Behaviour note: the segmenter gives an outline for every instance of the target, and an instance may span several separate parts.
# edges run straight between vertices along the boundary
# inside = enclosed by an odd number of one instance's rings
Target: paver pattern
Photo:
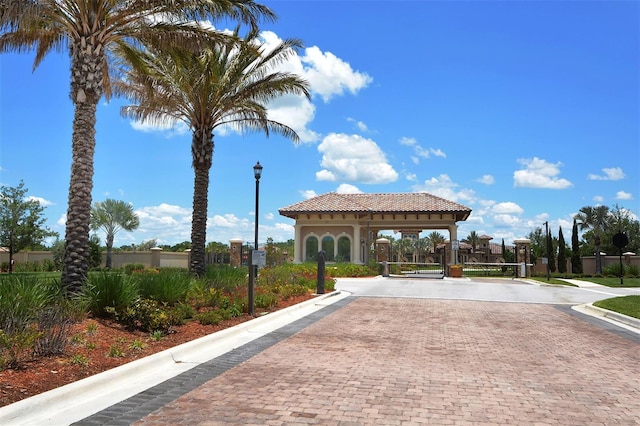
[[[471,424],[588,425],[640,424],[640,344],[590,324],[549,305],[399,298],[359,298],[344,307],[137,421],[136,425],[275,425],[298,424],[347,425]]]

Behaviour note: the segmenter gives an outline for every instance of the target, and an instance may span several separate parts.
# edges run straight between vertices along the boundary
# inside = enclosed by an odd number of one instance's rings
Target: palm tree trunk
[[[214,148],[213,139],[213,135],[211,130],[196,130],[193,135],[192,144],[192,154],[193,160],[192,165],[195,172],[192,220],[190,268],[191,272],[197,276],[204,275],[206,263],[205,258],[206,233],[208,206],[209,171],[212,165],[212,160]]]
[[[65,244],[61,282],[66,291],[71,294],[77,293],[85,282],[88,273],[90,218],[93,184],[96,116],[97,104],[102,94],[104,51],[101,45],[95,46],[88,45],[89,37],[78,37],[71,46],[71,91],[70,95],[75,107],[73,124],[72,147],[72,161],[67,210]]]
[[[114,240],[114,236],[115,235],[111,234],[106,236],[106,262],[105,267],[109,270],[112,266],[112,249]]]
[[[595,265],[596,271],[595,271],[597,275],[603,274],[602,273],[602,261],[600,252],[601,250],[600,243],[601,245],[600,236],[596,234],[595,239],[595,259],[596,263]]]
[[[88,271],[90,216],[92,197],[93,158],[95,147],[95,128],[97,104],[85,102],[76,105],[73,127],[72,170],[69,189],[66,225],[65,248],[61,283],[68,292],[73,293],[78,292],[86,279]]]

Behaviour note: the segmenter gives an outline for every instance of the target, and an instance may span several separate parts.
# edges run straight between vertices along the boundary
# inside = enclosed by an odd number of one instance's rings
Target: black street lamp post
[[[255,189],[255,216],[254,239],[254,247],[250,254],[248,263],[249,265],[249,278],[248,301],[248,312],[250,316],[254,316],[254,283],[257,276],[258,265],[253,265],[253,251],[258,250],[258,242],[259,198],[259,180],[260,180],[263,168],[258,161],[253,168],[256,182]]]

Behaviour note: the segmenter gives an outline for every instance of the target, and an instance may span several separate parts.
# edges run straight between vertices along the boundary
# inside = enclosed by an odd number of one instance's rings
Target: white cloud
[[[310,199],[317,196],[317,193],[313,190],[301,190],[300,193],[304,199]]]
[[[604,197],[602,196],[597,195],[593,197],[593,201],[597,202],[598,203],[602,203],[604,201]]]
[[[414,182],[417,180],[417,175],[414,173],[407,173],[405,177],[406,179],[406,180]]]
[[[369,132],[368,126],[363,122],[361,121],[359,121],[349,117],[346,121],[354,123],[356,128],[360,131],[363,132]]]
[[[336,191],[337,193],[344,194],[354,194],[363,193],[360,189],[353,185],[349,184],[346,184],[342,183],[344,184],[339,185]]]
[[[563,178],[559,178],[561,163],[552,164],[545,160],[535,157],[532,159],[518,159],[517,161],[524,166],[524,169],[515,171],[513,175],[514,179],[514,187],[544,188],[545,189],[565,189],[574,185],[571,182]]]
[[[494,213],[501,214],[521,214],[525,211],[517,204],[512,202],[501,202],[493,205],[492,210]]]
[[[415,185],[411,188],[417,192],[427,192],[451,201],[469,203],[476,200],[476,196],[474,190],[466,189],[457,190],[458,184],[454,183],[449,176],[445,174],[441,174],[440,176],[426,180],[421,184]]]
[[[132,129],[146,133],[161,132],[168,138],[175,136],[183,135],[189,132],[189,127],[186,123],[167,117],[165,119],[152,121],[146,120],[142,121],[136,120],[129,121]]]
[[[520,223],[520,218],[516,216],[508,214],[498,214],[493,216],[493,222],[494,226],[499,227],[506,227],[510,228],[518,226]]]
[[[628,193],[624,191],[618,191],[616,194],[616,199],[619,200],[629,200],[633,199],[633,197],[631,193]]]
[[[37,201],[41,207],[45,207],[49,206],[54,205],[54,203],[46,199],[41,197],[32,196],[28,196],[27,195],[26,200],[31,201]]]
[[[587,179],[592,180],[621,180],[626,176],[620,167],[615,168],[603,168],[604,175],[590,174],[587,177]]]
[[[388,162],[383,152],[375,142],[357,135],[350,135],[333,133],[326,136],[318,147],[318,151],[323,154],[321,165],[324,168],[316,173],[317,180],[324,181],[334,181],[341,180],[371,184],[395,182],[398,178],[398,174]]]
[[[295,130],[299,137],[301,143],[309,143],[316,142],[321,136],[317,133],[307,128],[308,124],[315,118],[315,106],[306,98],[302,96],[288,95],[279,98],[275,100],[268,105],[268,118],[286,125]]]
[[[491,185],[495,183],[495,180],[493,176],[489,174],[486,174],[476,180],[477,182],[488,185]]]
[[[398,140],[401,145],[413,147],[414,154],[410,158],[414,164],[419,164],[421,158],[428,159],[432,157],[432,156],[446,158],[446,154],[440,149],[431,148],[424,148],[423,146],[419,145],[416,139],[411,137],[402,137]]]
[[[350,64],[337,57],[332,52],[322,52],[316,45],[305,49],[305,55],[291,60],[300,60],[304,67],[302,76],[310,82],[312,92],[318,95],[326,102],[336,95],[342,95],[346,90],[355,95],[361,89],[367,87],[373,80],[368,74],[355,71],[351,68]]]
[[[221,215],[215,215],[207,220],[207,228],[228,228],[230,229],[245,228],[250,225],[250,221],[246,219],[242,219],[233,214],[225,214]]]
[[[414,138],[406,137],[402,137],[401,139],[400,137],[399,143],[402,145],[410,146],[414,146],[417,144],[417,140]]]

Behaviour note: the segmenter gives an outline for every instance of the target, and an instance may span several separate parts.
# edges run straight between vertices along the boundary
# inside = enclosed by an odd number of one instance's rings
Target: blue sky
[[[473,208],[471,217],[459,225],[459,239],[474,231],[494,237],[496,243],[525,237],[547,220],[554,235],[562,225],[565,238],[570,238],[572,216],[583,206],[620,204],[637,218],[640,214],[640,3],[636,1],[263,1],[279,15],[279,21],[262,25],[265,43],[289,37],[301,38],[305,46],[285,67],[304,76],[311,83],[312,101],[290,97],[274,103],[269,114],[296,129],[303,139],[298,146],[279,136],[239,135],[230,130],[217,132],[209,196],[208,241],[253,240],[255,183],[252,167],[259,160],[264,168],[260,184],[259,241],[293,239],[293,221],[278,214],[278,209],[325,192],[429,192]],[[142,222],[137,232],[117,234],[115,246],[156,239],[160,245],[190,240],[193,176],[190,155],[191,133],[182,125],[159,129],[120,118],[119,109],[126,102],[116,98],[98,108],[93,202],[113,198],[132,203]],[[47,225],[63,237],[71,159],[72,104],[69,99],[69,65],[67,55],[54,52],[32,73],[33,54],[0,54],[0,185],[16,186],[22,178],[31,195],[46,205]],[[234,28],[232,23],[217,22],[216,29]]]

